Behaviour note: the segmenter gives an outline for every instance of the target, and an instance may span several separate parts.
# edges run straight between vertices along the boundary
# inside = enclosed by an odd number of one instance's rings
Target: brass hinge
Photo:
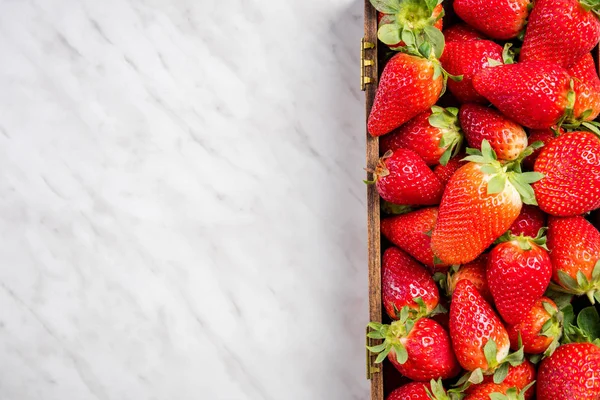
[[[380,367],[374,364],[375,358],[376,355],[372,354],[367,347],[366,352],[366,375],[368,380],[371,380],[374,374],[381,371]],[[379,343],[375,343],[375,339],[372,339],[366,336],[366,346],[371,347],[376,345]],[[365,332],[368,334],[371,328],[367,327]]]
[[[361,44],[361,90],[364,91],[366,90],[366,85],[372,83],[373,79],[369,76],[367,76],[366,67],[371,67],[375,65],[374,60],[370,59],[366,59],[365,50],[374,48],[375,44],[371,42],[366,41],[362,37]]]

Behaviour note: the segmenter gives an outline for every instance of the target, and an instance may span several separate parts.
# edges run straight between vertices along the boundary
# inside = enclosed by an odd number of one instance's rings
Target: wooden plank
[[[382,322],[381,278],[380,219],[380,211],[379,196],[374,185],[367,185],[368,268],[369,282],[369,315],[370,321]],[[365,49],[365,59],[373,60],[373,65],[365,67],[365,74],[372,79],[372,82],[366,85],[366,118],[368,118],[373,102],[376,90],[378,78],[377,33],[377,13],[368,0],[365,0],[364,25],[364,37],[366,42],[373,43],[374,47],[370,49]],[[366,132],[366,164],[368,168],[375,169],[379,156],[379,148],[378,139],[371,136]],[[383,376],[382,372],[371,373],[371,400],[384,400],[383,383]],[[367,356],[367,360],[372,364],[374,360],[372,356]],[[372,174],[367,173],[367,180],[373,179]]]

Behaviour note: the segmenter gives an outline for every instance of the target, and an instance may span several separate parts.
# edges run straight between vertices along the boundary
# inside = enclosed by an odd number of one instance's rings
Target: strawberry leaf
[[[401,0],[370,0],[371,5],[377,10],[385,14],[394,14],[400,12]]]
[[[597,311],[595,307],[591,306],[583,309],[579,314],[577,318],[577,323],[578,327],[582,330],[591,341],[595,340],[600,338],[600,316]]]
[[[379,353],[375,361],[375,363],[379,363],[383,362],[390,352],[392,348],[391,346],[387,346],[381,353]]]
[[[440,30],[430,25],[426,25],[423,30],[433,50],[435,56],[438,60],[442,55],[445,44],[444,36]],[[427,58],[432,54],[429,51]]]
[[[493,376],[493,379],[494,383],[498,384],[502,383],[508,374],[509,369],[509,365],[508,363],[504,363],[500,365],[500,366],[495,372]]]
[[[398,25],[394,24],[384,24],[379,27],[377,35],[380,41],[387,45],[394,45],[400,42],[401,40],[400,34],[400,30],[398,29]]]
[[[526,173],[521,173],[520,178],[524,183],[530,184],[538,181],[544,178],[544,174],[537,172],[524,172]]]
[[[502,192],[504,189],[506,185],[506,175],[504,174],[497,174],[492,177],[488,183],[487,188],[487,193],[488,195],[492,194],[496,194]]]
[[[408,360],[408,356],[407,352],[405,348],[401,343],[396,343],[393,347],[396,354],[397,360],[400,364],[404,364]]]
[[[497,346],[494,340],[493,339],[489,339],[485,345],[483,351],[484,349],[484,352],[485,358],[488,364],[488,368],[490,369],[494,368],[497,364]]]

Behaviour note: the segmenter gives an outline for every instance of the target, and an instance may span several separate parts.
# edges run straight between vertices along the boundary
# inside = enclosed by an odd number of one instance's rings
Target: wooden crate
[[[369,315],[370,321],[380,322],[385,321],[387,317],[383,311],[381,295],[381,260],[382,248],[380,232],[380,198],[374,185],[367,185],[367,191],[368,261],[369,291]],[[381,62],[381,56],[386,47],[377,41],[377,12],[368,0],[364,1],[364,37],[361,44],[361,87],[365,92],[366,118],[368,118],[373,102],[378,83],[379,75],[383,66]],[[366,365],[367,377],[371,383],[371,400],[384,400],[386,395],[401,384],[403,379],[397,371],[386,361],[382,364],[374,364],[375,357],[366,351]],[[366,133],[366,164],[368,169],[375,170],[379,157],[379,148],[378,139]],[[453,14],[451,4],[453,0],[444,0],[444,6],[446,13],[444,20],[444,27],[450,26],[456,18]],[[600,231],[600,210],[596,210],[592,218],[594,224]],[[598,70],[600,63],[600,48],[596,47],[593,52]],[[366,179],[371,180],[372,176],[369,172]],[[393,386],[386,383],[393,382]]]

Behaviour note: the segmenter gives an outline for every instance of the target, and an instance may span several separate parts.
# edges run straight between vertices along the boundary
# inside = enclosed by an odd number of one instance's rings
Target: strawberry
[[[414,151],[406,149],[398,149],[392,153],[390,151],[380,158],[378,165],[373,173],[377,189],[380,195],[384,200],[395,204],[418,205],[434,205],[439,203],[443,192],[443,187],[440,181],[421,158]]]
[[[442,384],[441,380],[436,381],[434,380],[428,383],[422,382],[411,382],[391,392],[386,399],[387,400],[450,400]]]
[[[572,343],[560,346],[551,356],[543,360],[539,368],[537,378],[537,400],[566,400],[583,399],[596,400],[600,398],[600,347],[590,343]]]
[[[399,318],[399,314],[404,307],[408,307],[413,314],[424,315],[431,313],[436,307],[439,301],[439,295],[437,287],[427,270],[400,249],[394,247],[390,247],[383,253],[382,268],[382,290],[383,304],[386,311],[390,318],[395,319]]]
[[[522,390],[504,383],[498,384],[492,383],[484,383],[470,387],[470,390],[464,400],[524,400],[531,399],[533,394],[532,384],[526,387]]]
[[[484,253],[476,259],[459,267],[459,268],[452,267],[448,274],[446,282],[446,293],[451,297],[458,282],[464,279],[468,280],[475,286],[478,291],[487,302],[492,303],[493,299],[487,282],[486,271],[487,266],[488,254]]]
[[[534,238],[521,236],[517,237],[509,235],[508,240],[496,245],[490,253],[486,272],[488,284],[498,311],[504,320],[509,324],[516,324],[522,321],[537,299],[543,295],[549,285],[552,274],[552,266],[550,257],[545,248],[546,239],[542,237]]]
[[[556,63],[566,68],[574,64],[584,55],[592,50],[600,38],[600,22],[595,14],[600,6],[593,1],[583,0],[536,0],[535,5],[530,15],[520,55],[520,62],[538,60]]]
[[[539,61],[532,61],[513,64],[506,64],[482,69],[473,77],[472,82],[476,91],[485,97],[507,117],[522,125],[530,128],[541,129],[548,128],[559,123],[574,100],[569,98],[570,86],[570,76],[564,68],[549,62]]]
[[[446,44],[456,41],[468,41],[473,40],[488,39],[484,35],[468,25],[461,23],[452,26],[444,30],[443,32],[445,39]]]
[[[445,186],[450,179],[458,169],[467,163],[461,160],[464,158],[464,154],[459,154],[456,156],[451,158],[446,165],[437,165],[433,170],[434,174],[437,176],[441,183]]]
[[[430,2],[426,2],[417,0],[402,0],[393,2],[388,0],[371,0],[371,4],[378,10],[378,23],[379,25],[378,36],[380,40],[394,50],[399,50],[406,45],[401,39],[403,30],[410,30],[415,34],[424,33],[425,29],[436,28],[441,31],[443,27],[443,7],[441,3],[434,5]]]
[[[524,360],[522,363],[516,366],[509,365],[506,376],[501,383],[510,387],[514,387],[522,391],[524,389],[528,387],[523,397],[527,400],[532,399],[535,393],[534,384],[536,374],[536,370],[533,364],[529,360]],[[494,383],[494,377],[490,375],[484,377],[482,384],[490,383]]]
[[[580,216],[562,218],[549,216],[547,244],[549,249],[553,267],[553,281],[562,286],[562,291],[578,295],[586,294],[593,304],[596,298],[600,302],[600,232],[587,220]]]
[[[573,89],[576,94],[576,100],[574,105],[573,114],[577,118],[589,121],[595,119],[600,113],[600,80],[597,73],[593,57],[590,53],[587,53],[576,63],[568,69],[568,73],[573,77],[574,85]]]
[[[479,368],[485,371],[494,371],[498,366],[508,355],[510,345],[508,335],[500,319],[470,281],[463,279],[457,283],[452,298],[450,309],[450,335],[456,356],[461,366],[468,371],[473,371]]]
[[[463,79],[459,82],[451,81],[448,82],[448,88],[460,103],[474,102],[486,104],[487,99],[475,91],[472,84],[472,78],[478,71],[489,66],[489,59],[494,60],[499,63],[503,63],[503,50],[501,46],[489,40],[472,40],[470,41],[455,41],[446,44],[444,51],[440,60],[443,68],[449,73],[455,75],[462,75]]]
[[[506,326],[507,331],[510,339],[511,349],[516,350],[519,348],[519,334],[526,353],[535,354],[540,354],[549,350],[549,353],[553,352],[557,345],[562,333],[562,316],[554,302],[547,297],[542,296],[536,301],[522,321],[517,324]]]
[[[563,134],[544,147],[535,162],[534,171],[543,174],[544,178],[537,182],[533,186],[540,208],[546,213],[557,216],[571,216],[586,213],[600,206],[600,139],[592,133],[577,131]]]
[[[446,186],[439,208],[437,224],[432,233],[432,250],[441,261],[448,264],[463,264],[474,260],[491,244],[508,229],[519,215],[523,202],[534,205],[533,190],[527,185],[539,178],[536,174],[528,173],[521,174],[511,170],[496,160],[496,156],[487,140],[483,140],[481,153],[470,148],[471,155],[465,159],[469,162],[458,170],[452,177]]]
[[[482,140],[487,139],[500,160],[515,160],[527,146],[528,143],[527,136],[523,128],[497,111],[487,107],[476,104],[466,104],[461,107],[459,115],[460,123],[464,130],[469,147],[480,149]]]
[[[389,60],[382,72],[372,108],[368,120],[368,132],[374,136],[380,136],[389,132],[432,107],[441,95],[444,79],[441,73],[436,71],[436,63],[425,58],[405,53],[398,53]]]
[[[431,207],[418,210],[404,214],[381,220],[381,233],[394,244],[409,254],[421,263],[425,265],[431,270],[441,269],[445,270],[447,266],[435,264],[433,254],[431,250],[431,232],[437,220],[438,211],[437,207]]]
[[[462,132],[458,124],[458,108],[449,108],[445,109],[434,105],[432,109],[420,114],[389,134],[380,137],[380,151],[384,153],[390,150],[394,151],[400,148],[410,149],[417,153],[427,165],[447,164],[451,156],[459,151],[462,140]]]
[[[403,312],[400,320],[393,322],[389,325],[372,322],[368,324],[371,329],[367,336],[374,339],[385,339],[380,345],[368,347],[371,352],[379,354],[375,362],[380,363],[387,357],[397,370],[407,378],[417,381],[428,381],[432,379],[446,379],[454,377],[461,371],[453,352],[449,336],[440,324],[433,320],[426,318],[421,318],[415,321],[408,318],[408,312]]]
[[[531,0],[455,0],[453,6],[457,15],[469,25],[489,36],[494,39],[504,40],[517,37],[526,24],[526,20],[529,13],[528,7]]]
[[[546,226],[546,215],[537,207],[530,205],[523,205],[523,206],[519,215],[509,229],[512,235],[517,236],[523,235],[524,236],[536,237],[538,234],[540,229]]]
[[[528,139],[529,143],[542,142],[544,146],[548,144],[556,137],[565,132],[561,127],[556,134],[552,127],[546,129],[533,129],[529,131],[529,135]],[[523,160],[523,166],[529,170],[533,169],[535,161],[541,152],[543,147],[536,149],[534,149],[532,154],[527,157]]]

